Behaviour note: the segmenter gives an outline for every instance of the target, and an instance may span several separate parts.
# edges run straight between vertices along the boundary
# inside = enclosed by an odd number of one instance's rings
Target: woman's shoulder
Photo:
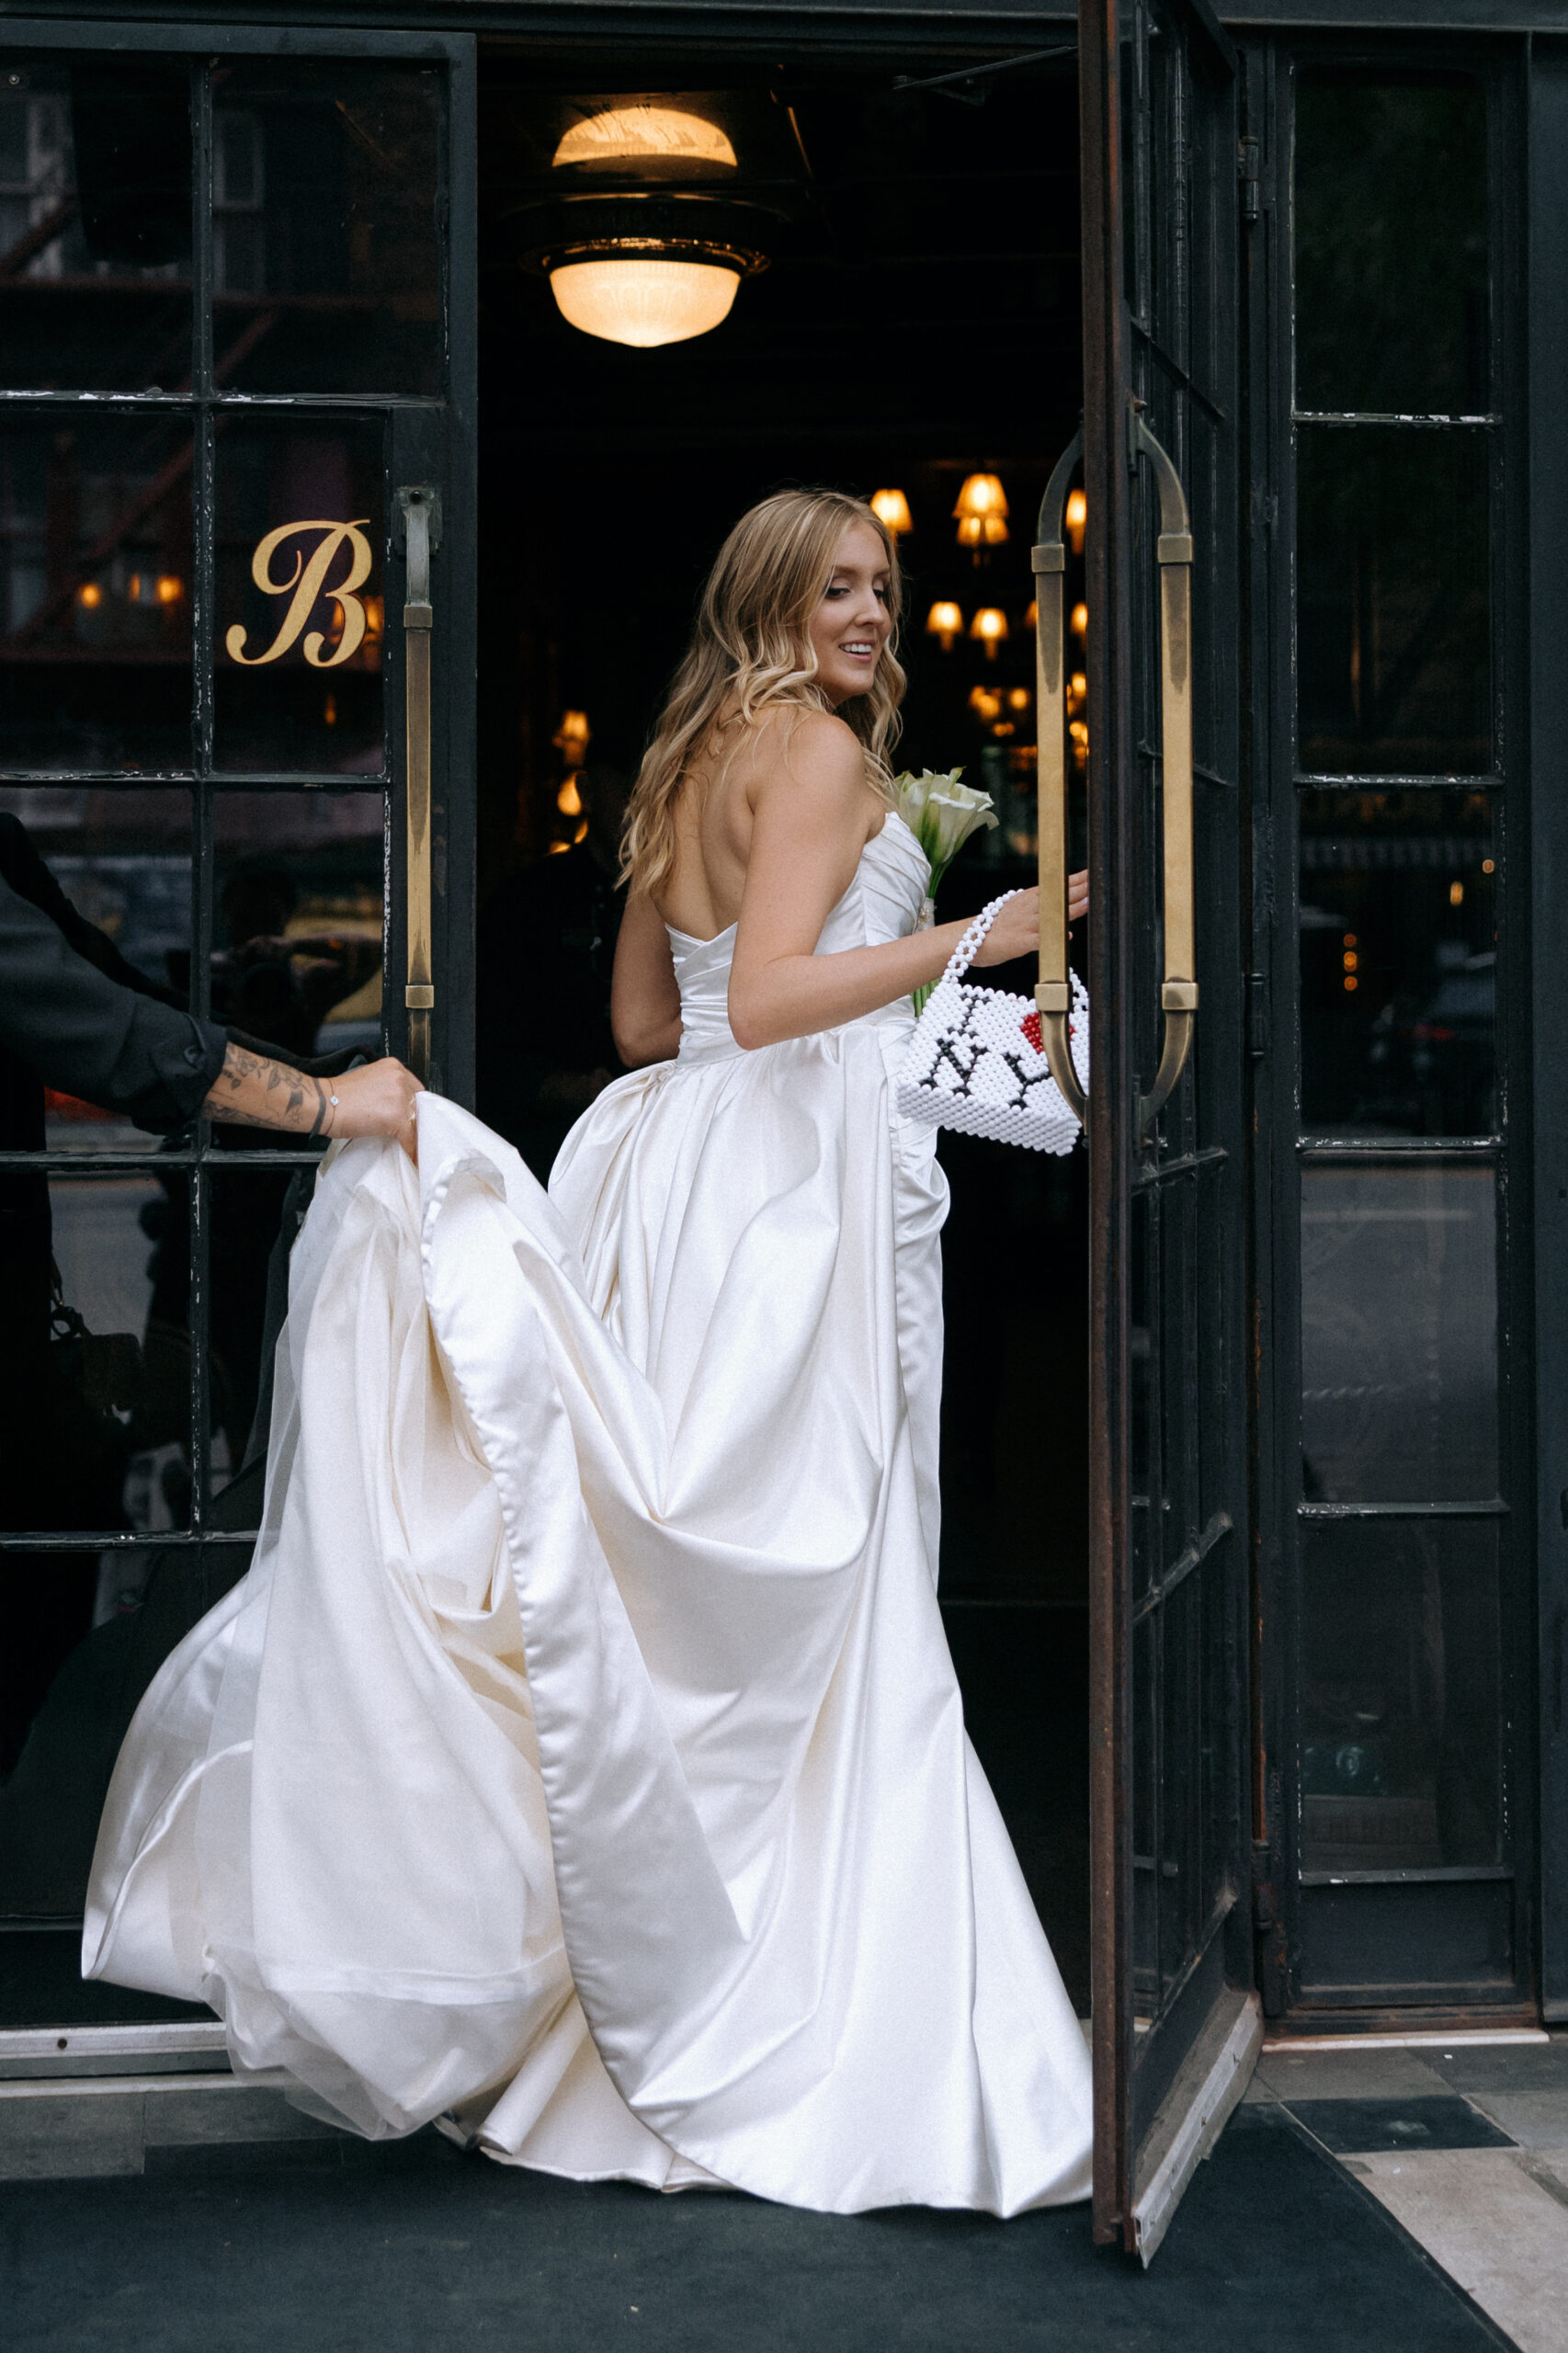
[[[836,715],[823,710],[785,705],[765,710],[747,723],[747,783],[749,799],[774,789],[799,791],[802,787],[846,801],[862,797],[867,783],[864,748],[851,728]]]

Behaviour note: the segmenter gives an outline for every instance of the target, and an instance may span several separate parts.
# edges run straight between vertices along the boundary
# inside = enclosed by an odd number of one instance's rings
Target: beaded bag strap
[[[1020,894],[1016,890],[1001,895],[992,902],[973,919],[961,937],[949,960],[942,976],[943,983],[960,978],[969,968],[1001,909],[1012,898]]]

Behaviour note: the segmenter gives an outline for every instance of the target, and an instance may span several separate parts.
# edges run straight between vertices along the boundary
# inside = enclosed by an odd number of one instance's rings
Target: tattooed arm
[[[325,1137],[394,1136],[414,1157],[415,1135],[414,1102],[422,1084],[392,1057],[324,1081],[229,1041],[222,1069],[201,1108],[214,1121]]]

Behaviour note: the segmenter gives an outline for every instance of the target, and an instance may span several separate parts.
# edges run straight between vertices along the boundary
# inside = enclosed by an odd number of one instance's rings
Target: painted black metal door
[[[460,1098],[471,1089],[472,646],[472,40],[358,29],[18,22],[0,43],[0,803],[8,870],[62,891],[138,984],[238,1028],[286,1058],[426,1051],[432,1077]],[[0,2065],[59,2026],[135,2035],[207,2034],[151,1998],[78,1982],[79,1918],[98,1809],[129,1714],[165,1654],[245,1568],[260,1508],[272,1345],[317,1147],[199,1122],[162,1140],[36,1086],[0,1137]],[[419,523],[440,494],[440,544],[419,586]],[[427,905],[424,947],[404,909]]]
[[[1243,2086],[1258,2039],[1244,1897],[1246,1495],[1236,455],[1237,134],[1233,49],[1197,0],[1084,0],[1079,15],[1084,213],[1093,1068],[1089,1115],[1092,1201],[1091,1705],[1096,2104],[1095,2234],[1150,2257],[1198,2158]]]

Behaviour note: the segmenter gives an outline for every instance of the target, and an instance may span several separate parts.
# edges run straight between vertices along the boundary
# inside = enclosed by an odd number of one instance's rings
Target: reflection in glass
[[[127,986],[145,988],[184,1006],[189,948],[191,899],[189,791],[183,788],[11,786],[0,786],[0,871],[11,887],[51,914],[76,950]],[[40,1086],[10,1089],[0,1122],[0,1143],[6,1150],[155,1150],[159,1139],[115,1113]]]
[[[1488,407],[1487,142],[1484,94],[1475,82],[1457,79],[1392,82],[1347,74],[1306,73],[1299,81],[1295,131],[1294,199],[1297,406],[1303,410],[1390,414],[1478,414]]]
[[[381,431],[377,426],[290,419],[224,432],[218,444],[217,619],[214,763],[221,772],[381,775],[384,757],[381,679],[384,599]]]
[[[1132,1876],[1132,1966],[1134,2021],[1145,2027],[1157,2012],[1161,1991],[1161,1890],[1158,1851],[1162,1832],[1158,1790],[1160,1756],[1158,1710],[1160,1681],[1157,1650],[1161,1629],[1159,1618],[1149,1615],[1134,1624],[1131,1639]]]
[[[1407,1870],[1495,1864],[1501,1858],[1499,1608],[1495,1528],[1492,1523],[1379,1521],[1310,1527],[1303,1531],[1301,1765],[1303,1870],[1331,1872]]]
[[[1497,851],[1491,796],[1424,790],[1384,793],[1306,792],[1300,795],[1300,921],[1302,1125],[1309,1133],[1484,1135],[1496,1128],[1495,992]]]
[[[92,772],[189,768],[191,762],[191,438],[188,426],[153,417],[105,419],[72,415],[6,426],[0,432],[0,761],[8,770]]]
[[[290,1053],[312,1056],[353,1050],[375,1057],[381,1053],[385,801],[381,792],[214,792],[211,801],[217,917],[211,980],[213,1017]]]
[[[189,381],[191,344],[191,143],[188,65],[184,62],[119,54],[70,61],[0,57],[0,384],[8,389],[177,390]]]
[[[229,389],[267,392],[437,393],[440,388],[439,286],[437,203],[438,76],[418,65],[265,60],[216,67],[213,75],[214,367],[218,381]]]
[[[141,1556],[95,1545],[91,1536],[184,1529],[189,1518],[189,1411],[183,1357],[171,1365],[154,1330],[149,1248],[164,1192],[151,1168],[147,1174],[56,1177],[9,1171],[0,1173],[0,1523],[7,1531],[84,1532],[88,1540],[65,1551],[0,1552],[0,1777],[11,1775],[0,1793],[0,1904],[20,1910],[51,1908],[17,1895],[18,1852],[53,1885],[50,1841],[23,1834],[18,1761],[46,1714],[53,1730],[49,1738],[51,1805],[70,1804],[84,1766],[83,1720],[104,1698],[84,1659],[94,1631],[135,1606],[144,1571]],[[90,1855],[90,1826],[79,1825]]]
[[[1337,1502],[1455,1500],[1487,1497],[1497,1492],[1496,1305],[1494,1176],[1490,1166],[1386,1160],[1305,1166],[1301,1177],[1302,1482],[1307,1499]]]
[[[1303,771],[1315,774],[1483,774],[1492,771],[1488,483],[1489,437],[1483,428],[1302,426],[1298,428],[1297,521],[1299,551],[1298,629],[1300,758]]]

